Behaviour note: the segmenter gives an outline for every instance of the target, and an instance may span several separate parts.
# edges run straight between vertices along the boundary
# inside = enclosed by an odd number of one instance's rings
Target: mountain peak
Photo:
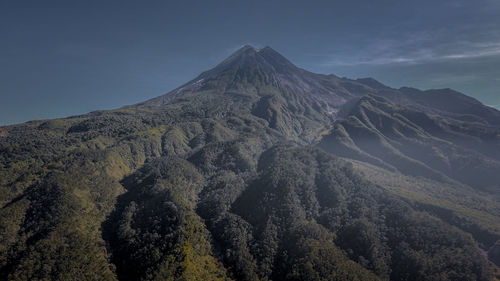
[[[275,73],[288,74],[300,69],[284,57],[278,52],[268,46],[260,49],[249,45],[244,45],[215,67],[208,71],[203,73],[200,78],[207,78],[215,76],[230,70],[240,69],[239,70],[245,69],[250,70],[248,69],[258,70],[263,73],[269,73],[267,74]]]
[[[260,50],[259,49],[254,47],[250,45],[244,45],[244,46],[238,49],[228,57],[228,59],[234,57],[240,56],[246,54],[252,53],[256,53]]]
[[[215,91],[225,91],[232,88],[251,88],[256,89],[270,86],[282,92],[285,88],[286,91],[298,93],[305,95],[313,95],[324,103],[328,103],[336,107],[345,102],[345,98],[346,92],[337,88],[335,83],[318,74],[311,73],[296,66],[274,49],[268,46],[261,48],[256,48],[250,45],[244,45],[220,63],[213,68],[200,74],[199,76],[178,88],[166,94],[142,103],[148,105],[162,105],[178,97],[191,93],[200,92],[200,89]]]
[[[278,53],[269,46],[266,46],[262,48],[258,48],[248,44],[245,44],[230,55],[230,57],[241,54],[247,52],[252,52],[259,53],[263,51],[264,52],[272,51]]]

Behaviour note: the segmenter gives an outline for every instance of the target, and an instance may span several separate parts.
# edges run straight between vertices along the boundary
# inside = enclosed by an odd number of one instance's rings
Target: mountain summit
[[[220,74],[226,71],[230,71],[232,69],[252,69],[271,74],[271,73],[284,75],[302,71],[284,57],[270,47],[265,47],[261,49],[258,49],[248,45],[245,45],[230,56],[214,68],[200,75],[200,78],[209,78],[210,76]]]
[[[424,91],[408,88],[394,89],[369,78],[354,80],[309,72],[299,68],[271,48],[256,49],[247,45],[216,66],[169,93],[136,105],[61,119],[35,121],[1,128],[0,149],[0,280],[277,280],[465,280],[499,280],[500,250],[500,113],[467,96],[449,89]]]
[[[335,115],[345,105],[367,94],[374,94],[385,98],[393,102],[428,112],[449,119],[457,119],[464,122],[476,122],[488,126],[500,127],[500,112],[492,108],[482,105],[479,101],[458,92],[448,89],[421,91],[417,89],[404,87],[398,90],[389,87],[371,78],[353,80],[330,75],[316,74],[297,67],[282,55],[270,47],[258,49],[249,45],[245,45],[213,68],[200,74],[199,76],[178,88],[166,94],[138,104],[142,106],[160,106],[168,103],[180,97],[196,95],[202,93],[212,92],[217,93],[251,92],[260,96],[275,92],[281,95],[285,95],[285,99],[306,99],[321,103],[329,113]]]
[[[327,103],[331,106],[337,107],[345,103],[351,94],[337,85],[339,79],[332,75],[327,76],[311,73],[296,66],[276,51],[269,47],[259,49],[246,45],[235,52],[215,67],[204,72],[194,79],[169,93],[140,104],[148,106],[157,106],[165,104],[180,96],[191,95],[197,92],[212,90],[219,92],[228,92],[239,89],[253,90],[261,96],[266,91],[284,91],[305,96],[315,95],[317,99]]]

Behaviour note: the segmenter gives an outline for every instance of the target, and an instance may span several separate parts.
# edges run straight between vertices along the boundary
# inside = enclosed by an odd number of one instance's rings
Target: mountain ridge
[[[243,69],[262,72],[264,76],[265,84],[273,84],[278,87],[286,87],[290,85],[294,85],[295,90],[304,94],[315,94],[321,100],[326,102],[337,110],[351,99],[370,93],[383,96],[394,102],[418,108],[448,118],[452,118],[464,121],[477,122],[487,126],[500,127],[500,111],[484,105],[475,99],[450,89],[434,89],[422,91],[414,88],[404,87],[393,89],[372,78],[362,78],[355,80],[339,78],[333,75],[316,74],[297,67],[283,56],[268,46],[261,49],[257,49],[249,45],[245,45],[213,68],[202,73],[194,79],[180,87],[164,95],[149,100],[138,105],[162,105],[189,92],[198,91],[210,78],[235,69]],[[447,101],[452,105],[457,105],[453,108],[448,108]]]
[[[388,88],[371,79],[350,80],[301,70],[270,48],[257,49],[246,46],[212,69],[167,94],[136,105],[61,119],[35,121],[2,128],[6,134],[0,140],[0,280],[68,280],[75,276],[88,280],[472,280],[497,280],[500,276],[497,266],[488,261],[479,249],[489,250],[491,262],[497,262],[500,239],[500,188],[497,173],[500,161],[500,131],[496,126],[496,112],[479,112],[482,106],[451,91],[423,93]],[[453,108],[431,103],[436,95],[464,101]]]

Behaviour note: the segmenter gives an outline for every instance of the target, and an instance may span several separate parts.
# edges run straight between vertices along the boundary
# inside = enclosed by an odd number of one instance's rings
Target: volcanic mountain
[[[296,66],[270,47],[259,49],[246,45],[218,65],[169,93],[135,105],[60,119],[35,121],[0,128],[0,279],[13,280],[341,280],[495,280],[498,276],[500,228],[500,113],[472,98],[449,89],[422,91],[410,88],[393,89],[371,78],[353,80],[332,75],[315,74]]]

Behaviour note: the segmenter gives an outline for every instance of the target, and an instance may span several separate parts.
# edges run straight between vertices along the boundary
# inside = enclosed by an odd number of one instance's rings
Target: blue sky
[[[169,91],[215,65],[245,43],[260,47],[269,45],[301,67],[314,72],[334,74],[351,78],[373,77],[392,87],[411,86],[424,89],[433,88],[453,88],[476,98],[486,104],[500,108],[500,0],[438,0],[408,1],[404,0],[298,1],[291,0],[241,1],[153,1],[47,1],[5,0],[0,2],[0,125],[23,122],[28,120],[61,117],[85,113],[93,110],[110,109],[139,102]]]

